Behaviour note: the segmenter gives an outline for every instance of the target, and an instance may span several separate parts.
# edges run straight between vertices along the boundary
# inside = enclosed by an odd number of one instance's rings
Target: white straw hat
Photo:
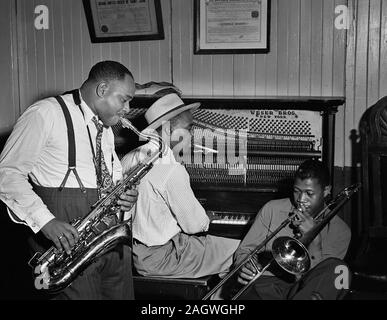
[[[185,105],[178,95],[174,93],[165,95],[152,104],[150,108],[145,112],[145,118],[148,124],[148,127],[142,131],[152,129],[156,129],[160,126],[165,122],[173,118],[179,114],[185,111],[190,110],[195,111],[200,105],[200,103],[196,103]]]

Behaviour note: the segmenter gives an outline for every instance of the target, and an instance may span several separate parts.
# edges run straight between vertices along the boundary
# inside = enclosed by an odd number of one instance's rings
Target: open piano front
[[[344,103],[344,98],[340,97],[189,97],[182,96],[183,101],[188,104],[200,101],[201,107],[194,114],[191,150],[184,152],[180,160],[185,166],[190,176],[192,189],[212,220],[209,233],[220,236],[242,239],[260,208],[270,200],[290,196],[294,172],[301,162],[309,158],[316,158],[323,161],[333,174],[333,163],[335,116],[339,106]],[[131,110],[128,117],[140,130],[146,125],[143,115],[147,109],[157,98],[146,96],[136,96],[131,103]],[[116,136],[129,135],[113,128]],[[118,146],[119,154],[128,152]]]

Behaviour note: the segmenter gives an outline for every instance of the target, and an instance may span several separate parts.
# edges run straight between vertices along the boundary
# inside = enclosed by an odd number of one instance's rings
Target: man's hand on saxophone
[[[129,189],[124,193],[120,196],[120,200],[117,201],[117,204],[121,205],[121,210],[124,211],[130,211],[132,207],[133,207],[137,200],[138,194],[138,192],[135,187],[131,187],[133,188]]]
[[[73,247],[78,241],[79,237],[77,229],[70,224],[59,220],[55,218],[45,224],[41,230],[45,237],[53,242],[56,248],[61,251],[64,250],[68,254],[70,254]],[[130,211],[136,202],[138,196],[138,192],[135,186],[129,189],[122,194],[117,202],[121,207],[121,211]]]
[[[131,186],[131,188],[126,190],[120,197],[120,198],[117,202],[117,204],[121,206],[121,211],[127,212],[131,210],[135,203],[136,203],[138,196],[137,185],[138,187],[139,182],[136,182],[135,184]],[[125,173],[121,182],[127,178],[129,176]]]
[[[56,218],[54,218],[45,225],[43,227],[41,230],[45,237],[53,242],[56,248],[61,251],[64,250],[67,254],[71,254],[71,249],[75,244],[78,240],[78,233],[76,229],[68,223],[61,221]]]

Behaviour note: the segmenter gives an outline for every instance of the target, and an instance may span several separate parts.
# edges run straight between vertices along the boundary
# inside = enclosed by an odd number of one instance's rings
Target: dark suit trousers
[[[339,259],[333,258],[329,258],[321,262],[303,276],[300,280],[292,282],[288,282],[273,276],[262,276],[255,281],[247,292],[240,297],[241,300],[312,300],[331,300],[342,299],[348,291],[348,289],[342,288],[336,288],[337,282],[336,278],[340,276],[340,274],[335,272],[337,266],[346,266],[345,262]],[[348,276],[348,288],[350,283],[351,276],[349,271]]]

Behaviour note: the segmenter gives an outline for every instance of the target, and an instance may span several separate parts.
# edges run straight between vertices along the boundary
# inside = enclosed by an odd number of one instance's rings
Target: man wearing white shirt
[[[202,234],[208,230],[210,221],[204,209],[196,198],[190,186],[189,176],[185,168],[177,160],[179,151],[184,148],[184,144],[191,142],[192,110],[199,108],[199,103],[188,105],[184,105],[183,101],[174,92],[157,100],[144,114],[149,126],[144,131],[157,129],[159,135],[167,138],[169,145],[165,154],[155,162],[153,167],[141,181],[139,185],[139,195],[135,210],[133,222],[133,259],[136,269],[141,275],[150,276],[158,276],[174,278],[194,278],[226,272],[232,264],[232,257],[239,244],[239,240],[231,239]],[[146,157],[148,153],[157,151],[157,147],[147,144],[127,154],[122,160],[123,171],[127,172]]]
[[[41,100],[29,107],[18,120],[0,156],[0,198],[7,206],[11,219],[17,223],[22,223],[30,227],[34,233],[29,240],[32,251],[38,250],[42,252],[54,244],[60,250],[64,250],[68,255],[78,239],[78,232],[70,223],[73,219],[86,216],[90,211],[92,206],[106,191],[103,175],[108,176],[111,187],[122,178],[122,168],[114,149],[114,137],[110,126],[117,124],[121,116],[128,110],[129,102],[135,94],[135,82],[129,70],[118,62],[105,61],[96,64],[90,71],[88,79],[83,83],[80,89],[58,97]],[[133,299],[130,257],[127,252],[113,250],[99,258],[65,290],[55,297],[59,299]],[[137,198],[137,190],[130,190],[122,195],[118,203],[124,211],[130,210]],[[100,133],[98,143],[97,126]]]

